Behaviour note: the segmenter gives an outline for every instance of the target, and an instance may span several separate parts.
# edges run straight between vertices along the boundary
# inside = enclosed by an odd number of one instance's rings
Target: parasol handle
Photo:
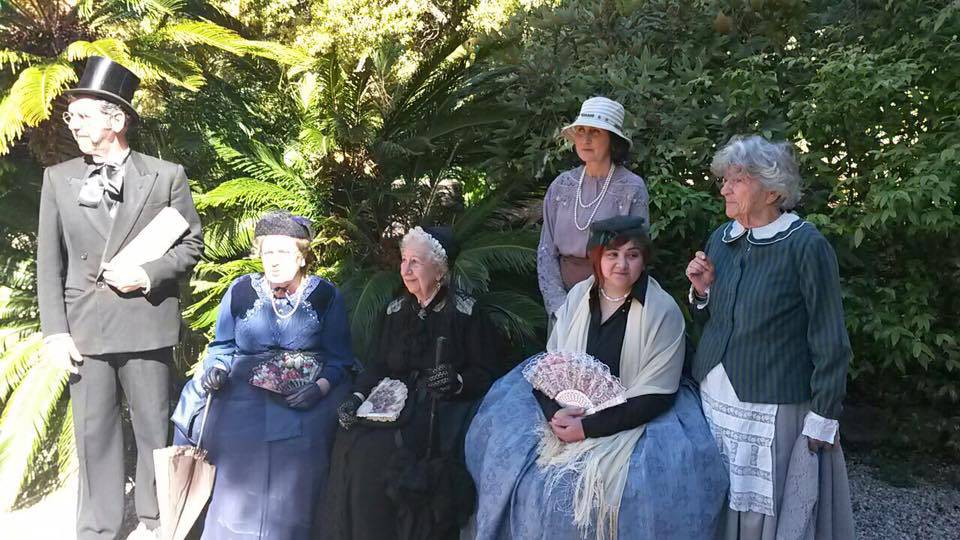
[[[437,399],[434,395],[431,400],[428,431],[427,450],[427,459],[431,458],[433,453],[434,437],[436,427],[437,405]],[[444,350],[447,338],[445,336],[441,336],[436,339],[435,361],[434,366],[439,367],[444,358]]]
[[[211,405],[212,401],[212,392],[208,392],[206,400],[204,412],[200,431],[197,443],[197,449],[201,448],[202,438],[203,440],[203,434],[207,425],[207,420]]]

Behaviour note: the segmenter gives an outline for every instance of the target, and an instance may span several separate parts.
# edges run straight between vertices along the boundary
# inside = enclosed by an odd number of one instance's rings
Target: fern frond
[[[8,64],[11,70],[15,70],[20,66],[24,64],[30,65],[46,61],[45,58],[36,55],[14,50],[4,49],[0,51],[0,69],[4,69],[2,68]]]
[[[263,271],[259,260],[245,258],[223,263],[216,263],[202,262],[197,265],[194,278],[191,282],[194,292],[200,294],[200,298],[184,310],[183,315],[193,329],[206,332],[212,329],[216,322],[220,301],[232,282],[239,277],[249,273]]]
[[[62,55],[69,61],[79,61],[94,56],[102,56],[128,67],[131,65],[129,48],[123,41],[111,38],[107,38],[90,42],[83,40],[78,40],[71,43]],[[143,73],[135,73],[142,78]]]
[[[234,209],[258,209],[262,211],[269,208],[287,208],[295,212],[304,202],[294,193],[276,184],[247,177],[243,177],[224,182],[209,192],[201,194],[195,196],[195,204],[198,210],[202,211],[211,208]]]
[[[25,127],[37,125],[50,117],[54,100],[68,85],[77,80],[76,74],[69,64],[58,62],[49,64],[32,66],[22,71],[9,92],[0,104],[0,154],[5,154],[9,149],[11,144],[22,135]]]
[[[160,32],[160,36],[181,46],[202,45],[210,46],[219,49],[238,55],[246,54],[249,48],[245,39],[232,30],[208,21],[183,20],[168,25]]]
[[[0,417],[0,510],[8,511],[13,505],[39,450],[45,442],[47,433],[52,421],[51,415],[56,409],[67,382],[67,372],[51,362],[43,360],[32,367],[5,403],[3,413]]]

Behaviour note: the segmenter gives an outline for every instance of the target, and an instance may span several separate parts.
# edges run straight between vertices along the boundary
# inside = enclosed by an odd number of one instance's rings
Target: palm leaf
[[[50,362],[42,360],[32,368],[5,403],[3,413],[0,417],[0,510],[9,510],[15,502],[38,452],[46,442],[48,429],[53,419],[52,414],[56,409],[67,382],[67,372]]]
[[[350,326],[355,354],[361,357],[365,357],[372,343],[376,325],[379,321],[387,303],[392,299],[400,284],[399,274],[394,270],[382,270],[376,272],[365,280],[361,277],[357,279],[348,281],[343,287],[344,295],[350,309]]]
[[[481,309],[488,314],[493,322],[514,342],[536,340],[540,329],[546,328],[546,313],[542,304],[521,293],[512,291],[497,291],[486,293],[479,297],[478,302]]]
[[[72,407],[67,406],[63,418],[60,423],[59,430],[57,437],[57,454],[58,458],[57,467],[59,472],[58,481],[61,485],[74,474],[78,468],[78,462],[73,422],[73,418]]]
[[[32,366],[36,364],[43,341],[39,332],[22,339],[18,332],[8,329],[3,330],[7,333],[3,337],[3,351],[0,355],[0,403],[3,403],[22,381]]]
[[[470,239],[456,260],[454,274],[457,286],[466,292],[473,294],[488,291],[491,273],[500,271],[520,275],[536,269],[536,249],[538,238],[533,231],[487,233]]]

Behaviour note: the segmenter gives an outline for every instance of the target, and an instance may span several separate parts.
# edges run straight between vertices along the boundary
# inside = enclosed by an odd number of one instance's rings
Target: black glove
[[[352,394],[339,404],[337,411],[338,419],[341,426],[345,429],[349,429],[358,422],[357,410],[364,400],[355,394]]]
[[[228,373],[223,367],[217,366],[212,366],[205,371],[200,380],[201,386],[207,393],[214,393],[221,389],[228,382]]]
[[[306,410],[315,406],[325,395],[319,385],[315,383],[310,383],[301,386],[285,396],[286,403],[291,408],[301,410]]]
[[[448,363],[443,363],[435,367],[425,370],[425,383],[428,390],[440,396],[450,396],[455,394],[460,391],[462,384],[458,378],[457,373],[453,366]]]

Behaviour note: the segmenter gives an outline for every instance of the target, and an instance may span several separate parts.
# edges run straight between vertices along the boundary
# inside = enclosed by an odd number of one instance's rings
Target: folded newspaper
[[[135,238],[125,245],[113,258],[110,263],[116,265],[129,265],[140,266],[148,262],[161,258],[189,229],[189,225],[185,218],[173,207],[165,207],[138,234]]]

